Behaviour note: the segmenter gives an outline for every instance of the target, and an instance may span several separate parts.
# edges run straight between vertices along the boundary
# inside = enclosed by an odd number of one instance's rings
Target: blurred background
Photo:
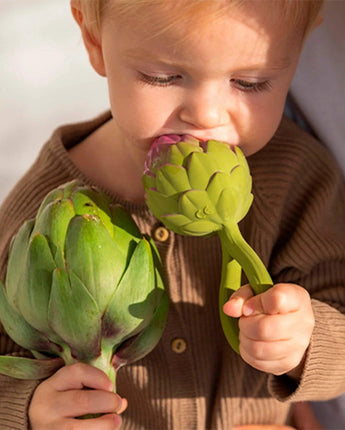
[[[69,0],[0,0],[0,203],[11,188],[32,163],[41,147],[56,127],[65,123],[88,119],[97,115],[108,108],[106,81],[94,72],[89,63],[82,42],[79,30],[70,12]]]

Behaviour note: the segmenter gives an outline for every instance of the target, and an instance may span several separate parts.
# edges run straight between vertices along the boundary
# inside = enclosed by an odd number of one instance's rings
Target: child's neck
[[[113,120],[110,120],[69,151],[70,158],[79,169],[89,178],[95,183],[112,193],[119,195],[123,199],[138,203],[144,203],[144,192],[142,184],[142,178],[143,164],[128,156],[128,150],[116,142],[116,138],[113,134]]]

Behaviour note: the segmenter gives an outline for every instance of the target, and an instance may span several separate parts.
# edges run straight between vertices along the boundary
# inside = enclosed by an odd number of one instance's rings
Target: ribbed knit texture
[[[236,424],[281,424],[286,422],[290,401],[331,398],[345,391],[345,370],[343,359],[345,352],[345,195],[343,182],[335,163],[323,147],[287,120],[283,121],[275,136],[267,146],[248,160],[253,177],[254,204],[240,227],[246,239],[251,244],[267,266],[275,282],[294,282],[306,288],[312,296],[316,322],[301,382],[297,387],[285,376],[275,377],[251,368],[227,345],[220,326],[218,312],[218,295],[221,265],[221,252],[218,237],[199,238],[179,236],[171,233],[168,240],[157,245],[162,258],[171,301],[167,327],[157,348],[142,360],[118,371],[117,391],[129,401],[128,409],[123,415],[125,429],[179,430],[230,429]],[[35,164],[8,196],[0,210],[0,275],[4,280],[10,240],[24,220],[34,216],[44,196],[54,187],[75,178],[91,184],[70,160],[66,150],[79,142],[108,119],[109,113],[91,122],[59,128],[42,150]],[[38,381],[22,381],[0,376],[0,429],[27,429],[27,406]],[[112,195],[114,202],[122,203],[135,218],[143,232],[151,234],[159,224],[146,207],[125,202]],[[19,348],[1,331],[0,354],[19,352]],[[188,346],[183,353],[177,354],[172,350],[171,343],[174,338],[183,338]]]

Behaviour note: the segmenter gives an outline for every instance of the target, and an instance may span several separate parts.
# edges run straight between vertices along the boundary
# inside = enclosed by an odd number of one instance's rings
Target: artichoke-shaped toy
[[[237,320],[226,316],[221,308],[230,296],[241,284],[241,274],[242,268],[255,294],[263,292],[273,284],[270,276],[260,258],[244,239],[237,225],[246,215],[252,204],[253,196],[251,192],[252,180],[247,162],[241,150],[236,146],[232,146],[227,143],[214,140],[200,141],[192,136],[164,135],[155,140],[147,156],[143,178],[146,202],[151,212],[171,230],[182,235],[203,236],[217,233],[220,238],[222,250],[222,273],[219,297],[220,317],[225,336],[234,350],[239,352],[238,329]]]
[[[19,345],[31,351],[35,358],[0,356],[0,372],[17,378],[32,379],[48,377],[63,365],[78,362],[85,362],[103,370],[115,384],[117,370],[122,366],[142,358],[156,346],[162,334],[167,317],[168,301],[161,275],[161,265],[159,255],[151,239],[142,235],[131,216],[120,205],[111,205],[105,194],[95,188],[83,186],[75,180],[50,192],[43,201],[35,218],[25,222],[11,242],[5,287],[0,281],[0,319],[9,336]]]

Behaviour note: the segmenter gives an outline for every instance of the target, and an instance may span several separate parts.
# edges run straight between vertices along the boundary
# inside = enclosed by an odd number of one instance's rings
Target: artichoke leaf
[[[179,149],[177,145],[170,145],[169,150],[169,157],[168,155],[169,163],[171,164],[178,165],[182,165],[184,158],[184,156]]]
[[[84,215],[73,218],[67,231],[65,246],[65,253],[66,265],[70,271],[74,273],[82,282],[87,288],[98,304],[99,309],[102,314],[113,292],[114,288],[118,285],[126,266],[126,258],[120,250],[116,242],[113,240],[108,231],[98,217]]]
[[[147,190],[155,187],[155,174],[154,176],[148,173],[149,174],[143,175],[143,176],[142,180],[143,182],[144,189]]]
[[[249,211],[251,206],[253,202],[254,197],[252,193],[251,192],[242,204],[242,206],[238,212],[239,215],[238,216],[239,221],[243,219]]]
[[[134,221],[132,217],[122,206],[117,204],[112,207],[112,213],[111,217],[113,225],[113,238],[116,243],[121,244],[119,247],[119,251],[122,253],[124,258],[126,262],[126,268],[128,264],[132,254],[138,242],[141,240],[142,236],[139,229]]]
[[[121,206],[122,205],[117,204],[112,206],[111,213],[111,217],[113,224],[115,233],[116,232],[121,229],[122,234],[121,238],[127,236],[126,242],[129,243],[134,237],[138,242],[142,236],[138,227],[131,215]]]
[[[225,221],[232,220],[239,221],[238,213],[241,209],[240,205],[241,201],[241,196],[232,188],[225,188],[222,192],[217,205],[217,211],[222,219],[224,224]]]
[[[6,279],[7,296],[11,305],[17,308],[17,302],[18,290],[22,281],[22,270],[18,270],[26,265],[25,264],[27,253],[27,247],[34,224],[34,220],[27,220],[21,227],[18,232],[11,241]]]
[[[115,353],[113,357],[112,363],[115,369],[117,370],[124,365],[134,362],[142,358],[154,349],[158,343],[162,335],[166,323],[169,305],[169,300],[167,294],[163,293],[162,299],[153,316],[146,328],[136,335],[127,340]]]
[[[179,213],[174,213],[170,214],[162,215],[161,218],[162,221],[167,228],[180,234],[183,234],[183,230],[185,226],[191,223],[191,220],[184,215]]]
[[[205,190],[208,184],[210,178],[218,168],[216,161],[203,152],[193,152],[189,157],[187,170],[190,183],[190,186],[184,189],[190,189]]]
[[[71,200],[59,200],[49,204],[41,213],[41,216],[36,221],[34,229],[34,232],[44,235],[47,239],[53,256],[57,266],[64,267],[64,259],[63,252],[66,233],[69,223],[75,214]]]
[[[236,166],[238,163],[238,159],[235,153],[231,148],[229,144],[218,141],[213,140],[209,140],[206,146],[206,150],[207,154],[211,155],[216,161],[218,166],[218,170],[220,170],[224,172],[229,173],[229,166]]]
[[[208,184],[206,190],[209,197],[213,205],[216,206],[219,200],[221,194],[224,189],[225,188],[232,187],[232,180],[230,175],[226,173],[218,171],[211,176]]]
[[[202,221],[206,220],[210,221],[214,223],[221,224],[222,222],[217,213],[215,208],[210,199],[207,192],[203,190],[191,190],[182,194],[179,199],[178,212],[185,215],[192,221]]]
[[[61,199],[66,199],[70,198],[73,193],[79,188],[80,188],[81,184],[82,183],[77,180],[72,180],[62,185],[57,189],[61,189],[62,193]]]
[[[159,252],[155,244],[153,239],[149,236],[145,236],[146,240],[148,240],[149,244],[150,244],[155,272],[155,284],[156,290],[161,290],[164,294],[165,290],[163,278],[162,272],[163,274],[163,269],[161,260]],[[157,293],[157,305],[159,304],[161,300],[161,296]]]
[[[165,164],[158,169],[156,174],[157,180],[157,191],[169,197],[177,193],[178,192],[182,192],[186,190],[190,189],[190,185],[188,177],[186,171],[182,166],[169,164]]]
[[[42,213],[48,205],[63,198],[64,192],[62,188],[56,188],[48,193],[44,198],[39,208],[37,213],[36,218],[37,219],[41,217]]]
[[[0,318],[1,322],[9,336],[19,345],[24,348],[30,350],[43,351],[58,354],[61,348],[57,345],[49,340],[43,333],[41,333],[31,326],[10,304],[7,299],[5,288],[0,280]]]
[[[158,218],[164,214],[176,213],[177,209],[177,201],[178,195],[168,197],[163,194],[159,193],[156,189],[148,189],[146,192],[146,196],[150,203],[150,209],[155,215]]]
[[[39,233],[47,237],[50,244],[57,244],[63,248],[64,244],[64,240],[69,222],[74,217],[75,213],[71,200],[57,200],[46,206],[41,212],[41,216],[35,220],[34,233]]]
[[[245,167],[245,168],[248,172],[250,175],[248,163],[246,158],[244,154],[237,145],[236,147],[235,145],[235,152],[238,159],[238,164],[239,164]]]
[[[108,200],[107,196],[102,193],[95,193],[92,189],[82,188],[77,192],[73,193],[71,197],[71,201],[73,205],[76,215],[81,215],[81,216],[86,214],[97,217],[100,219],[108,231],[111,236],[113,233],[113,229],[111,221],[111,212],[107,206]]]
[[[205,220],[201,220],[199,221],[191,222],[185,226],[184,226],[183,230],[183,234],[187,235],[198,236],[207,236],[213,234],[213,233],[218,231],[222,227],[217,223],[212,222],[214,221]]]
[[[80,360],[84,360],[98,355],[100,350],[100,332],[101,322],[100,313],[96,302],[87,289],[80,280],[73,272],[68,274],[65,270],[59,268],[54,271],[48,317],[50,326],[64,341],[69,346],[73,357]]]
[[[55,358],[47,359],[32,359],[23,357],[11,356],[0,356],[0,373],[16,378],[20,379],[31,380],[43,379],[48,377],[55,373],[56,371],[64,365],[63,359],[59,357]]]
[[[36,233],[32,238],[29,247],[24,276],[24,281],[21,285],[20,294],[18,301],[19,310],[23,316],[33,327],[42,332],[47,334],[48,323],[47,322],[47,316],[49,300],[51,288],[52,275],[53,271],[56,267],[47,239],[42,234]]]
[[[156,306],[155,287],[155,273],[153,264],[153,260],[150,243],[145,239],[142,239],[138,244],[132,256],[130,263],[110,301],[103,318],[102,329],[102,336],[115,344],[120,342],[130,335],[134,334],[148,324],[154,312]]]
[[[203,152],[202,148],[197,144],[189,142],[179,141],[176,145],[178,149],[182,155],[184,162],[183,167],[187,167],[188,166],[184,165],[188,163],[188,157],[191,153],[196,152]]]
[[[252,185],[252,180],[250,175],[248,175],[248,171],[241,165],[239,165],[233,168],[230,176],[233,183],[233,187],[238,190],[242,193],[244,198],[251,193]]]

